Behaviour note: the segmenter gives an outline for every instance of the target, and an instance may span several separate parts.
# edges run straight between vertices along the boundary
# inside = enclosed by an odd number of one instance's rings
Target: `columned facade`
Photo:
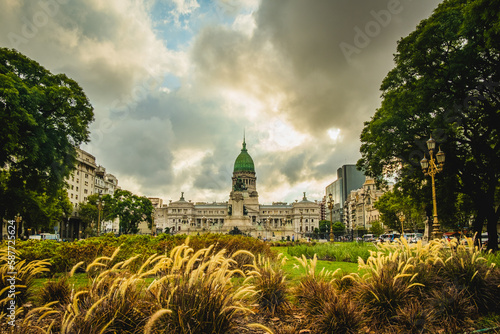
[[[270,205],[260,205],[258,200],[257,181],[254,163],[246,148],[246,143],[244,138],[241,151],[235,161],[232,179],[232,186],[227,202],[215,202],[211,203],[186,201],[182,192],[179,200],[162,206],[155,209],[155,224],[158,232],[165,232],[185,234],[219,233],[240,232],[254,237],[270,240],[294,239],[296,240],[306,238],[318,228],[321,215],[321,204],[307,200],[305,192],[301,201],[297,200],[293,203],[276,202]]]

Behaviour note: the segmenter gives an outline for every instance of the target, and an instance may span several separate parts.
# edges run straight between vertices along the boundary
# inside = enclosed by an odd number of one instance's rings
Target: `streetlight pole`
[[[439,172],[443,170],[444,163],[445,159],[445,153],[441,150],[436,154],[436,158],[435,160],[433,154],[435,147],[435,141],[431,136],[427,143],[428,151],[429,149],[430,160],[427,160],[424,153],[424,157],[420,162],[422,167],[423,173],[427,175],[431,176],[432,189],[433,211],[433,218],[432,233],[431,235],[433,239],[441,238],[442,234],[439,229],[440,227],[438,220],[437,209],[436,195],[435,184],[435,175]],[[436,165],[436,160],[437,160],[438,165]]]
[[[334,200],[332,195],[330,192],[329,197],[327,204],[330,211],[330,219],[330,242],[334,242],[333,225],[333,214]]]

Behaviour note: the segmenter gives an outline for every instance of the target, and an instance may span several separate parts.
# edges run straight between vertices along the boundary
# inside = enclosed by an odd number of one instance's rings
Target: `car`
[[[375,242],[377,240],[377,236],[373,234],[367,234],[363,235],[363,241],[366,242]]]
[[[401,237],[402,236],[398,233],[385,233],[387,234],[382,234],[379,239],[380,239],[381,242],[387,242],[385,241],[393,242]]]
[[[486,246],[488,241],[488,234],[487,232],[483,232],[480,237],[481,244]],[[498,242],[500,245],[500,233],[498,233]]]
[[[415,243],[422,239],[423,237],[423,233],[409,233],[405,234],[405,237],[409,243]]]

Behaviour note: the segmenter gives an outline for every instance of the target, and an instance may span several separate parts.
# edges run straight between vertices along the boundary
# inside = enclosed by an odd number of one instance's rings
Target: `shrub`
[[[32,295],[32,288],[35,277],[49,271],[49,264],[47,261],[37,260],[27,263],[27,260],[20,260],[16,255],[10,254],[6,248],[0,250],[0,319],[10,312],[6,309],[12,300],[14,300],[18,311],[22,310],[21,308]],[[15,274],[10,274],[15,271]],[[15,295],[14,299],[11,296]]]
[[[318,333],[352,334],[359,333],[364,326],[363,312],[361,308],[357,305],[345,294],[334,295],[334,298],[324,303],[318,314],[312,317],[313,327],[316,331]]]
[[[384,252],[372,252],[366,263],[360,258],[359,263],[360,269],[367,272],[359,281],[354,290],[357,299],[366,309],[367,314],[371,319],[371,323],[376,327],[388,322],[396,315],[397,310],[403,307],[415,297],[418,295],[418,289],[422,284],[416,282],[417,273],[414,273],[414,267],[411,263],[412,258],[407,256],[405,249],[398,248],[397,246]]]
[[[246,307],[244,301],[251,295],[255,295],[255,289],[244,281],[237,289],[233,287],[231,281],[235,275],[246,276],[239,269],[229,269],[236,262],[231,258],[225,257],[225,251],[222,250],[214,254],[212,251],[214,246],[195,252],[185,244],[173,249],[163,268],[165,275],[152,283],[148,290],[157,304],[157,317],[153,316],[147,326],[148,330],[157,333],[225,333],[235,326],[234,320],[236,315],[249,313],[250,309]],[[238,252],[232,255],[237,256]]]
[[[71,288],[67,277],[63,276],[57,280],[51,280],[47,281],[39,291],[37,298],[41,306],[53,302],[58,302],[59,305],[63,307],[70,302],[71,296]]]
[[[332,283],[319,280],[309,276],[302,280],[295,290],[295,294],[301,307],[305,310],[308,315],[317,315],[321,314],[325,304],[336,299],[336,291],[334,286]]]
[[[79,291],[74,295],[70,305],[65,312],[61,328],[61,334],[72,333],[88,333],[88,334],[109,332],[126,333],[143,333],[143,329],[146,322],[151,313],[152,303],[143,292],[140,282],[140,277],[133,275],[129,277],[121,276],[114,278],[110,278],[107,284],[107,289],[102,289],[99,283],[107,280],[106,276],[101,277],[101,281],[91,286],[89,290]]]
[[[416,301],[413,301],[402,307],[398,308],[394,317],[393,326],[394,332],[398,333],[417,334],[429,332],[431,330],[433,321],[434,321],[433,312],[430,308],[426,307],[421,303]]]
[[[467,290],[459,290],[453,284],[433,291],[426,302],[433,311],[437,326],[447,328],[448,333],[459,333],[464,332],[464,328],[468,328],[466,326],[471,325],[471,318],[474,318],[477,314],[476,308]]]
[[[281,263],[271,262],[270,259],[259,256],[252,266],[254,270],[246,274],[254,276],[252,281],[257,292],[256,295],[256,300],[259,305],[259,309],[273,316],[277,313],[281,313],[291,307],[287,298],[288,293],[287,289],[286,276],[281,266],[286,259],[284,257]]]

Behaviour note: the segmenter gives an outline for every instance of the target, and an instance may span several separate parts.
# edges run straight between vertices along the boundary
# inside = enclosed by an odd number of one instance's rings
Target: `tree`
[[[480,233],[486,221],[489,238],[488,248],[498,250],[496,226],[499,218],[500,143],[499,139],[500,121],[500,55],[499,51],[500,29],[499,0],[444,0],[429,18],[421,22],[413,33],[399,41],[395,58],[396,67],[388,73],[381,86],[383,102],[370,121],[366,123],[361,135],[361,157],[357,166],[380,183],[386,174],[393,173],[407,191],[412,184],[423,194],[428,206],[431,200],[430,182],[423,182],[427,179],[420,170],[419,161],[428,153],[425,143],[431,134],[446,155],[444,169],[436,178],[438,197],[438,217],[446,217],[445,212],[454,210],[459,193],[465,195],[472,205],[474,216],[473,229]]]
[[[80,204],[78,214],[82,221],[88,224],[88,225],[95,224],[95,228],[97,229],[98,220],[103,221],[111,220],[115,218],[114,208],[115,202],[112,196],[108,194],[102,195],[101,200],[101,212],[99,218],[99,203],[98,205],[99,198],[99,194],[92,194],[87,197],[87,202]]]
[[[393,190],[385,192],[374,205],[380,214],[380,219],[387,228],[401,232],[402,228],[407,229],[415,230],[423,227],[423,218],[425,214],[423,207],[410,196],[403,194],[400,188],[394,186]]]
[[[45,204],[55,203],[60,190],[64,187],[64,178],[68,176],[74,167],[76,156],[75,147],[89,141],[89,125],[93,120],[93,109],[82,89],[76,82],[62,74],[52,74],[36,62],[13,50],[0,47],[0,123],[2,127],[0,134],[0,216],[8,219],[18,213],[22,214],[28,224],[38,224],[32,217],[47,217]]]
[[[60,225],[63,221],[69,217],[72,211],[72,205],[68,198],[66,189],[60,188],[54,196],[50,196],[46,193],[37,193],[33,191],[27,192],[24,201],[27,205],[22,215],[22,222],[19,227],[18,235],[22,235],[27,228],[30,228],[35,231],[53,232],[55,227]]]
[[[332,230],[335,235],[338,236],[344,233],[345,231],[345,225],[338,221],[332,224]]]
[[[372,226],[370,230],[371,233],[378,236],[382,235],[385,231],[382,225],[379,221],[373,221],[372,224]]]
[[[119,224],[121,233],[128,234],[134,234],[138,232],[138,226],[140,222],[145,221],[148,223],[148,227],[152,228],[152,220],[153,206],[151,202],[148,198],[135,195],[129,191],[120,189],[115,191],[113,198],[112,217],[118,217],[120,221]]]

